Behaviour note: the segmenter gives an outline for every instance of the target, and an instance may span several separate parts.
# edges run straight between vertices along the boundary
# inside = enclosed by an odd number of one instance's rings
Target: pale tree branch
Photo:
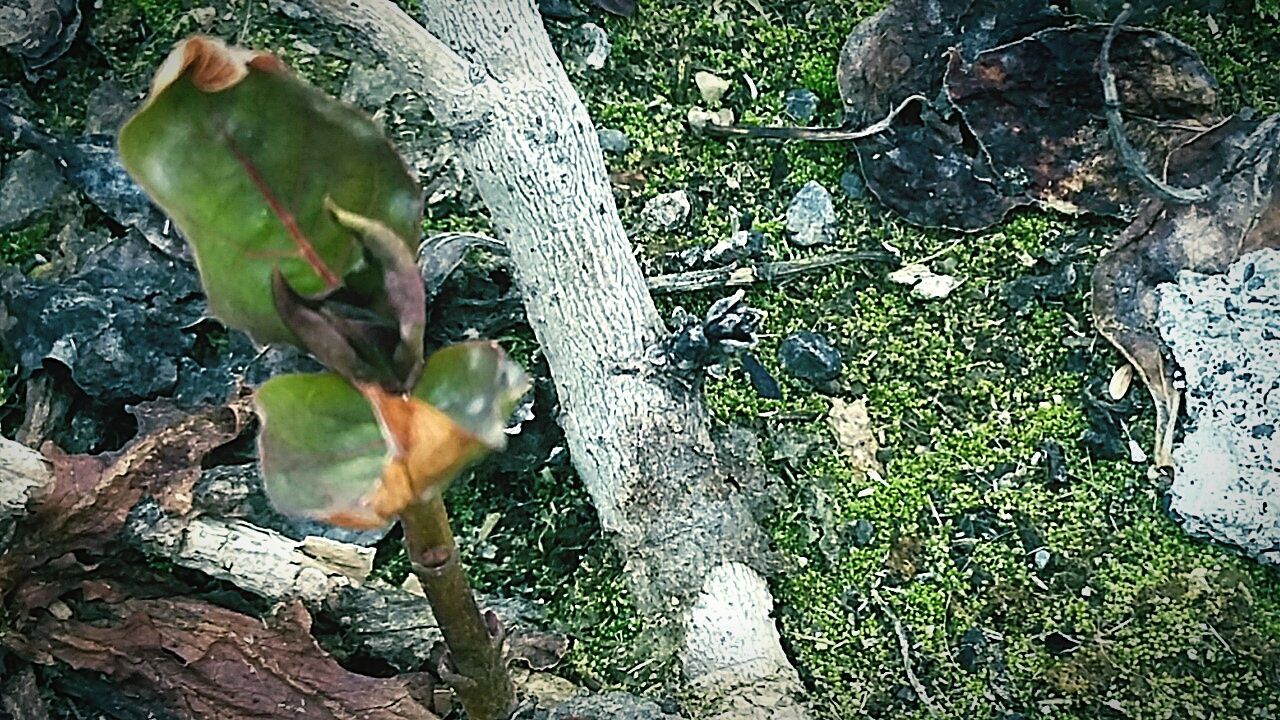
[[[476,117],[485,104],[476,101],[479,96],[487,92],[489,77],[482,68],[466,60],[390,0],[299,0],[300,4],[311,9],[326,21],[355,33],[403,76],[409,76],[417,82],[416,88],[427,95],[433,111],[445,126],[456,126]]]

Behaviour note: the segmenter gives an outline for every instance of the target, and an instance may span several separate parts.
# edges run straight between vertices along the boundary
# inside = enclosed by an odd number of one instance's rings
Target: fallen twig
[[[799,260],[767,262],[752,266],[712,268],[650,277],[648,283],[651,292],[658,294],[689,292],[726,287],[742,287],[761,282],[773,282],[831,267],[856,262],[874,262],[895,263],[899,262],[897,257],[887,252],[879,251],[837,251]]]
[[[876,591],[872,589],[871,596],[879,611],[891,622],[897,639],[906,677],[912,689],[931,715],[940,716],[941,714],[923,685],[914,672],[910,652],[910,643],[904,626],[889,606]]]
[[[912,95],[905,99],[882,119],[864,128],[851,130],[842,128],[812,128],[765,126],[720,125],[708,124],[702,129],[709,134],[727,137],[745,137],[767,139],[800,140],[825,142],[848,141],[861,139],[879,134],[890,128],[897,116],[910,105],[919,102],[923,103],[926,99],[923,95]]]
[[[1132,6],[1126,3],[1122,11],[1110,28],[1103,42],[1098,60],[1098,67],[1103,89],[1104,106],[1109,136],[1124,166],[1150,192],[1166,202],[1183,205],[1204,202],[1209,196],[1209,187],[1183,188],[1172,186],[1151,174],[1147,169],[1143,158],[1129,140],[1125,132],[1122,108],[1117,89],[1114,72],[1110,63],[1110,51],[1121,26],[1132,15]]]

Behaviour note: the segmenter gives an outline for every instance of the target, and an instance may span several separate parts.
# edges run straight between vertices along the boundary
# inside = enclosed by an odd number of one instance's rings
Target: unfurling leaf
[[[493,342],[473,342],[448,347],[431,356],[412,395],[391,393],[373,383],[355,387],[334,373],[280,375],[261,386],[256,397],[262,424],[259,447],[265,486],[275,506],[283,512],[308,516],[349,527],[366,528],[386,526],[405,506],[441,491],[457,474],[487,451],[504,446],[504,423],[529,385],[526,377]]]
[[[326,207],[330,203],[401,240],[410,259],[419,236],[422,204],[418,186],[380,130],[367,117],[301,81],[271,55],[227,46],[213,38],[193,37],[179,44],[158,72],[146,105],[124,126],[119,139],[121,161],[137,181],[172,218],[192,244],[213,313],[230,326],[246,330],[259,342],[300,342],[299,336],[281,317],[272,288],[276,268],[298,297],[315,298],[329,295],[367,267],[367,255],[383,261],[382,274],[399,272],[383,259],[392,256],[385,246],[365,252],[363,242]],[[403,315],[393,315],[393,324],[403,324]]]

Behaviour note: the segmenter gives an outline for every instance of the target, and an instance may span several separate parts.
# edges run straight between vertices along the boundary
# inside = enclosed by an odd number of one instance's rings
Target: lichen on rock
[[[1180,272],[1177,283],[1160,286],[1159,329],[1185,374],[1186,420],[1184,441],[1173,451],[1178,468],[1170,492],[1170,508],[1188,531],[1234,545],[1263,563],[1280,564],[1280,251],[1262,250],[1240,257],[1223,276]]]

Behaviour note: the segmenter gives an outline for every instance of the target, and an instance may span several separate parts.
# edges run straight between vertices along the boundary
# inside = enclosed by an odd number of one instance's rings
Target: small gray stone
[[[598,70],[603,68],[611,51],[611,44],[604,29],[593,23],[585,23],[574,32],[566,53],[568,59],[572,62],[594,70]]]
[[[367,109],[380,108],[391,100],[393,96],[404,89],[403,84],[394,73],[381,64],[375,65],[356,64],[351,67],[342,90],[341,97],[344,101],[355,104]]]
[[[113,80],[106,80],[98,85],[87,98],[87,105],[85,129],[87,133],[99,133],[116,134],[128,118],[135,106],[130,93],[121,85]]]
[[[794,88],[785,92],[783,100],[785,112],[797,121],[803,123],[809,122],[816,115],[819,99],[816,94],[805,88]]]
[[[807,247],[832,243],[838,239],[838,222],[831,196],[827,189],[816,181],[808,181],[792,200],[786,213],[786,229],[789,242],[800,247]]]
[[[673,231],[683,226],[688,219],[691,209],[691,204],[687,194],[683,189],[658,195],[647,202],[641,213],[642,223],[647,230],[656,232]]]
[[[631,145],[630,139],[625,133],[620,130],[612,128],[599,128],[597,133],[602,150],[606,153],[617,154],[624,154],[630,149]]]
[[[669,253],[664,256],[664,262],[671,271],[681,272],[706,267],[718,267],[758,259],[765,256],[766,237],[760,232],[755,230],[739,230],[730,237],[711,245],[700,245]]]
[[[833,347],[825,336],[814,332],[802,331],[786,337],[781,343],[779,349],[779,361],[784,370],[799,379],[816,384],[830,382],[840,375],[843,365],[839,351]]]
[[[38,151],[28,150],[21,153],[6,166],[3,178],[0,182],[0,232],[11,230],[22,226],[51,207],[54,201],[64,190],[63,178],[53,160]]]
[[[868,520],[864,518],[856,521],[852,529],[852,542],[855,547],[862,548],[870,545],[874,538],[875,529],[873,524]]]
[[[856,200],[861,200],[866,199],[868,193],[865,181],[858,169],[850,165],[842,174],[839,181],[839,185],[842,192],[851,199]]]
[[[1034,566],[1037,571],[1042,571],[1046,569],[1052,559],[1052,554],[1047,548],[1040,548],[1035,551],[1032,558]]]
[[[313,19],[312,13],[301,5],[289,0],[269,0],[269,5],[272,10],[279,12],[292,20],[301,21]]]

